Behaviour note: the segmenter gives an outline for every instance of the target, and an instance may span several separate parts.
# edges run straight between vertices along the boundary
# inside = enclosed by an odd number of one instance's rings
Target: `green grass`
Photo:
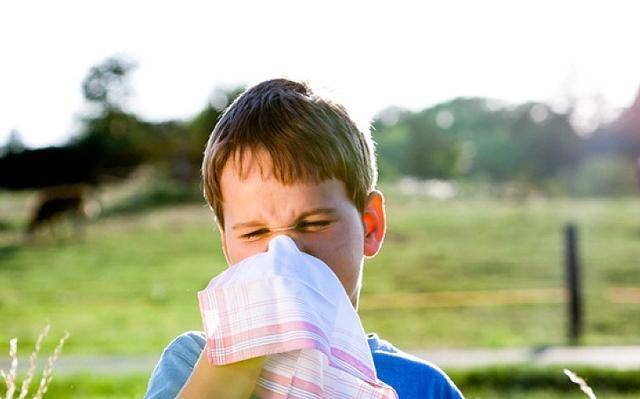
[[[545,390],[572,393],[579,390],[578,386],[570,381],[568,377],[563,373],[563,367],[553,366],[536,367],[524,365],[510,365],[508,366],[496,366],[463,370],[447,370],[447,373],[462,391],[474,390],[517,391],[525,392],[529,390]],[[569,367],[569,369],[585,380],[594,392],[603,391],[622,393],[640,392],[640,370],[615,370],[599,368]]]
[[[508,366],[510,367],[491,367],[478,369],[453,371],[447,370],[448,374],[456,383],[467,399],[496,398],[524,398],[528,399],[557,398],[567,399],[568,398],[583,399],[587,397],[580,389],[565,376],[560,367]],[[575,372],[587,382],[598,398],[637,398],[640,393],[640,371],[619,371],[603,369],[583,368],[571,368]]]
[[[49,399],[63,398],[67,399],[125,399],[142,398],[146,391],[148,378],[148,375],[140,374],[133,374],[128,376],[112,375],[102,375],[98,376],[89,374],[80,374],[60,376],[56,376],[54,371],[53,378],[44,397],[44,398]],[[39,381],[39,378],[31,382],[29,393],[36,393]],[[1,387],[0,393],[4,393],[4,387]],[[18,379],[21,385],[22,378]]]
[[[547,367],[543,368],[534,368],[526,366],[507,367],[499,367],[458,371],[446,370],[467,399],[494,398],[564,398],[587,398],[576,385],[569,381],[560,368]],[[87,374],[56,376],[54,371],[54,377],[45,396],[47,399],[66,398],[100,399],[107,398],[139,398],[143,396],[147,388],[148,374],[134,374],[126,376],[112,375],[104,375],[98,376]],[[637,398],[640,393],[640,376],[638,371],[616,371],[600,369],[574,369],[580,376],[584,377],[599,398]],[[30,385],[32,393],[39,383],[39,378]]]
[[[202,328],[195,294],[226,267],[210,211],[201,204],[167,207],[138,213],[114,215],[91,224],[83,241],[43,239],[29,245],[16,244],[14,239],[24,207],[3,192],[0,201],[8,227],[0,232],[0,353],[7,354],[9,337],[19,337],[19,353],[27,354],[47,319],[53,326],[43,351],[50,352],[65,329],[72,333],[61,354],[159,354],[168,342],[183,331]],[[561,230],[565,222],[573,219],[579,227],[584,270],[586,320],[584,344],[637,344],[640,340],[640,320],[637,316],[638,304],[613,304],[605,294],[609,286],[640,286],[640,201],[636,199],[608,200],[558,200],[521,203],[472,199],[439,202],[401,195],[382,188],[387,198],[388,233],[382,250],[376,258],[366,261],[361,304],[370,296],[400,292],[425,292],[552,287],[562,286],[564,279]],[[542,345],[565,344],[565,303],[408,309],[400,310],[378,309],[361,310],[361,317],[366,331],[375,331],[401,348]]]
[[[542,388],[543,389],[532,389],[528,390],[516,389],[470,389],[463,392],[465,399],[493,399],[497,398],[506,399],[584,399],[588,397],[578,389],[570,392],[550,390]],[[640,392],[624,393],[620,393],[608,391],[599,391],[597,397],[609,399],[633,399],[637,398]]]

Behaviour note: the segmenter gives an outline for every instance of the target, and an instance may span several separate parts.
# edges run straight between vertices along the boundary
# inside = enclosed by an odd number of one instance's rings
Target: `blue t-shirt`
[[[395,389],[400,399],[418,398],[423,399],[463,399],[462,395],[451,379],[438,367],[426,361],[397,349],[390,343],[380,338],[374,333],[370,333],[367,337],[372,354],[378,378]],[[178,336],[165,348],[149,379],[148,386],[144,399],[174,399],[188,379],[206,343],[204,332],[196,331],[189,331]]]

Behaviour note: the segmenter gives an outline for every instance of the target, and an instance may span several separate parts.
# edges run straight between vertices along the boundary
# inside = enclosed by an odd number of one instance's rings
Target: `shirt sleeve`
[[[442,379],[440,379],[439,389],[439,394],[437,397],[444,399],[464,399],[464,398],[460,390],[450,378],[449,376],[442,372]]]
[[[374,362],[378,373],[378,377],[395,389],[400,399],[464,399],[463,395],[448,375],[437,366],[427,361],[399,350],[394,347],[384,348],[373,351]]]
[[[205,340],[201,333],[197,332],[187,332],[175,338],[164,350],[149,379],[146,393],[143,399],[174,399],[187,381],[205,345]]]

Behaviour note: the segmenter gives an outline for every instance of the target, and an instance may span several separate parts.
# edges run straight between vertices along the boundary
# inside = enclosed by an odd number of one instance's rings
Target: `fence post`
[[[570,344],[575,345],[579,343],[583,328],[582,305],[581,274],[581,268],[578,249],[578,237],[576,225],[569,223],[565,225],[564,233],[565,237],[565,254],[567,286],[567,290],[569,297],[568,305],[569,327],[568,335]]]

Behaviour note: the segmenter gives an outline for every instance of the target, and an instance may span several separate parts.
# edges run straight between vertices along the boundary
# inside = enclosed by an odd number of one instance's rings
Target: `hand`
[[[220,366],[209,363],[205,346],[189,378],[176,398],[185,399],[208,399],[213,397],[217,398],[240,399],[254,398],[252,394],[261,371],[266,357],[262,356]]]

